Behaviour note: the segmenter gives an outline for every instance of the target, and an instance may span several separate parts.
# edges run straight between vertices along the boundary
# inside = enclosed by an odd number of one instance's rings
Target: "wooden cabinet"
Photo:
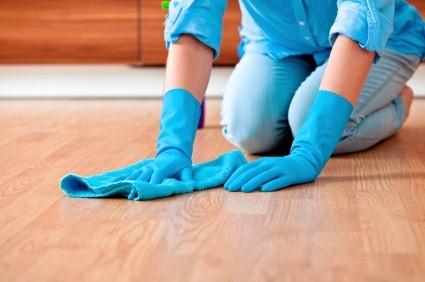
[[[167,12],[160,8],[161,0],[68,0],[64,1],[44,0],[0,0],[0,64],[23,63],[115,63],[137,65],[165,65],[167,51],[163,39],[163,23]],[[236,49],[239,42],[238,27],[240,23],[240,13],[237,0],[228,0],[228,7],[225,15],[223,31],[223,38],[220,57],[214,64],[235,64],[238,60]],[[416,6],[425,19],[425,0],[409,0],[410,3]]]
[[[50,0],[0,0],[0,63],[4,64],[13,63],[113,63],[136,64],[140,62],[139,54],[138,17],[138,2],[134,0],[68,0],[64,1]]]
[[[136,65],[164,65],[167,51],[163,39],[163,23],[166,12],[160,8],[161,0],[68,0],[64,1],[46,0],[0,0],[0,64],[41,63],[116,63]],[[233,63],[237,61],[236,48],[238,41],[237,27],[240,20],[237,0],[229,0],[229,8],[226,17],[222,55],[218,63]]]

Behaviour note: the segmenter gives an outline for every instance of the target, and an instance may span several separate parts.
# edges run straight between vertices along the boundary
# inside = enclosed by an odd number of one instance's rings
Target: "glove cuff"
[[[160,131],[157,144],[158,150],[156,156],[169,149],[178,149],[183,152],[186,157],[191,160],[193,149],[193,143],[195,138],[197,126],[199,122],[201,111],[200,104],[191,93],[184,89],[176,88],[168,91],[164,94],[162,111],[160,123]]]
[[[311,163],[315,168],[318,175],[328,161],[340,138],[345,128],[351,114],[353,107],[350,102],[343,97],[335,93],[320,89],[318,95],[303,124],[294,140],[291,150],[291,154],[299,155]]]

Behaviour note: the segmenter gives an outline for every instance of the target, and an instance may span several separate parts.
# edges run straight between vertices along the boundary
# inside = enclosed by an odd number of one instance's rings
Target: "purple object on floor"
[[[201,113],[198,125],[198,129],[203,128],[204,124],[205,116],[205,99],[204,99],[201,104]]]

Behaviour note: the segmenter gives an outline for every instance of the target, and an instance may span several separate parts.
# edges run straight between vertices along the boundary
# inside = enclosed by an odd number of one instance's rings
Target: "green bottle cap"
[[[169,9],[169,5],[170,1],[162,1],[161,4],[162,9],[167,10]]]

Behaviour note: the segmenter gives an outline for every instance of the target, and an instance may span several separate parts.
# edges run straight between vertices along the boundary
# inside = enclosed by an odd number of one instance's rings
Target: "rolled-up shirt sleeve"
[[[171,43],[176,42],[182,34],[191,34],[201,42],[214,50],[214,59],[216,59],[219,55],[220,46],[222,37],[223,16],[227,5],[227,0],[172,0],[169,6],[169,12],[165,24],[164,37],[167,49],[169,48]]]
[[[341,34],[350,38],[358,42],[360,46],[364,49],[372,52],[376,52],[377,56],[376,59],[379,58],[385,46],[388,39],[393,31],[393,24],[395,5],[395,0],[338,0],[338,10],[336,19],[330,30],[329,39],[332,45],[335,43],[337,36]]]

